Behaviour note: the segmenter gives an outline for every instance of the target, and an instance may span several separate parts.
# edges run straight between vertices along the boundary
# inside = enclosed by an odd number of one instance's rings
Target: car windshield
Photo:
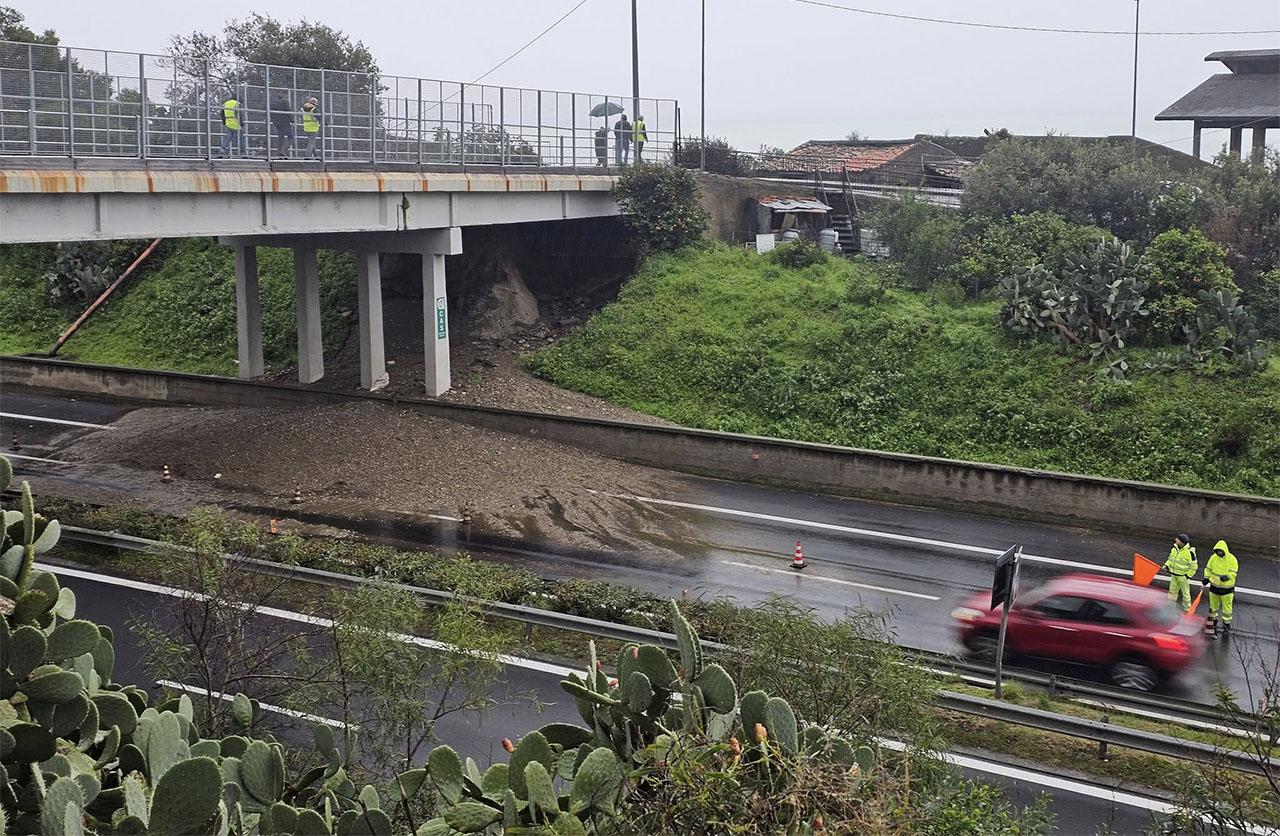
[[[1145,611],[1145,615],[1149,622],[1160,627],[1171,628],[1177,625],[1182,616],[1181,611],[1168,600],[1149,606]]]

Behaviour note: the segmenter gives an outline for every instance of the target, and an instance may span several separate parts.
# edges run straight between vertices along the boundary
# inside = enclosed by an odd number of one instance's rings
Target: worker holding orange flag
[[[1185,612],[1189,611],[1191,606],[1190,582],[1198,570],[1198,560],[1196,551],[1189,541],[1189,535],[1181,533],[1176,536],[1168,557],[1163,566],[1170,575],[1169,596]]]

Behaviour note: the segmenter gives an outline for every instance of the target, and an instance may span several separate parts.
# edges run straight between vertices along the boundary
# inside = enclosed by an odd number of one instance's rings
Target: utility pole
[[[701,72],[700,105],[701,114],[700,127],[700,169],[706,171],[706,117],[705,102],[706,80],[706,0],[702,0],[701,5]]]
[[[1134,52],[1131,133],[1131,157],[1136,160],[1137,151],[1136,136],[1138,69],[1139,26],[1140,10],[1140,0],[1135,0]]]
[[[640,113],[640,93],[638,47],[638,31],[637,0],[631,0],[632,38],[632,62],[633,84],[633,101],[632,118],[635,119]]]

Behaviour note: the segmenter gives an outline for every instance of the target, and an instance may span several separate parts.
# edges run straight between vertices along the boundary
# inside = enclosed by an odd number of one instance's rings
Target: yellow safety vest
[[[230,130],[240,130],[240,121],[238,115],[239,102],[236,99],[232,98],[227,100],[223,104],[223,122],[226,128]]]
[[[647,142],[647,137],[645,123],[643,119],[637,119],[634,123],[634,136],[636,142]]]
[[[315,108],[311,109],[303,108],[301,112],[302,124],[303,131],[306,133],[318,133],[320,130],[320,124],[319,120],[315,114]]]

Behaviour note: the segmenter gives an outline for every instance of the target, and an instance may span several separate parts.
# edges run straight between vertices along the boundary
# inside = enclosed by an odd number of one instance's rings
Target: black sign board
[[[1015,571],[1017,563],[1018,546],[1012,546],[997,558],[992,588],[991,609],[996,609],[1007,601],[1011,607],[1013,603]]]

